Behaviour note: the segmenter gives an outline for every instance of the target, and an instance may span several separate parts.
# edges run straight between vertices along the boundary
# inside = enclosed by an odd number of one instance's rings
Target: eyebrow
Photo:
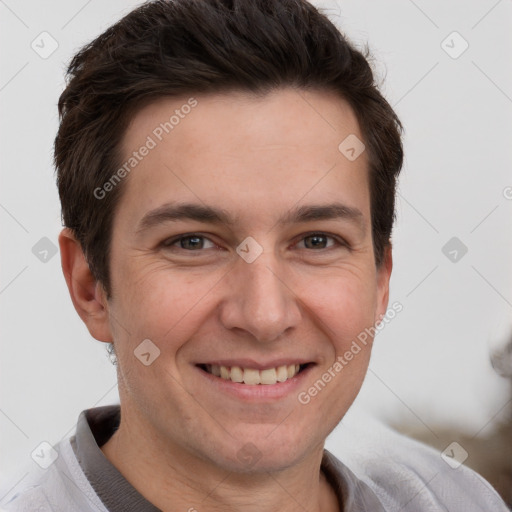
[[[224,224],[231,227],[238,222],[239,216],[234,217],[228,211],[221,208],[191,203],[168,203],[146,213],[138,224],[137,233],[147,230],[168,221],[191,220],[214,225]],[[363,213],[359,209],[337,202],[323,205],[306,205],[293,209],[279,218],[276,224],[286,225],[324,220],[347,220],[358,226],[364,234],[365,226]]]

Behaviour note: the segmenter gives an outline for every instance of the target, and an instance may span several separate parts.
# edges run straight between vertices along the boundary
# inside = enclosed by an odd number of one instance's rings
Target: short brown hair
[[[263,94],[284,86],[306,89],[333,91],[350,104],[357,117],[369,157],[372,234],[376,266],[382,264],[384,248],[389,244],[394,219],[396,180],[402,166],[403,154],[401,138],[402,126],[394,111],[378,90],[368,59],[368,49],[364,54],[353,47],[328,18],[306,0],[159,0],[146,3],[132,11],[83,48],[72,58],[67,71],[67,86],[59,98],[60,125],[54,144],[54,157],[64,225],[70,228],[80,243],[94,276],[110,295],[109,253],[114,213],[123,189],[122,182],[99,201],[93,192],[109,180],[121,163],[120,144],[130,120],[141,107],[161,97],[239,90]]]

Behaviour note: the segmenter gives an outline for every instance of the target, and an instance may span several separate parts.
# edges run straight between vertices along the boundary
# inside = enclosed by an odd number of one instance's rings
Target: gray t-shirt
[[[367,431],[358,427],[355,434],[348,425],[343,433],[342,462],[326,449],[324,452],[321,468],[334,490],[340,503],[340,512],[421,512],[425,511],[472,512],[508,512],[507,507],[488,483],[478,475],[462,465],[455,469],[444,462],[436,451],[394,432],[376,423],[365,427],[371,429],[373,442],[369,440]],[[59,456],[47,469],[35,468],[30,480],[2,506],[1,510],[21,512],[156,512],[160,511],[141,495],[106,458],[100,448],[118,428],[120,421],[120,407],[115,405],[89,409],[80,414],[75,435],[62,441],[55,448]]]

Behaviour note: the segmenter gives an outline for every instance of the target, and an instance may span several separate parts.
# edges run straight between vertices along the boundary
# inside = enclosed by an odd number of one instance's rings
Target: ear
[[[376,313],[375,324],[386,314],[389,300],[389,284],[393,265],[392,258],[392,248],[391,241],[384,249],[383,260],[381,264],[377,269],[377,296]]]
[[[86,325],[91,335],[99,341],[108,342],[113,342],[109,321],[108,304],[105,291],[101,283],[97,282],[91,272],[80,245],[69,228],[64,228],[59,235],[59,241],[62,269],[75,310]]]

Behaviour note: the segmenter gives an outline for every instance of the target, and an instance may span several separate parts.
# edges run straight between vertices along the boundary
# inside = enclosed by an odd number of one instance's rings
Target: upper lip
[[[306,359],[290,358],[281,358],[265,362],[257,361],[247,358],[242,358],[240,359],[219,359],[197,363],[197,365],[212,365],[230,367],[237,366],[243,368],[247,368],[261,370],[272,368],[276,368],[280,366],[296,365],[297,364],[302,365],[314,362]]]

